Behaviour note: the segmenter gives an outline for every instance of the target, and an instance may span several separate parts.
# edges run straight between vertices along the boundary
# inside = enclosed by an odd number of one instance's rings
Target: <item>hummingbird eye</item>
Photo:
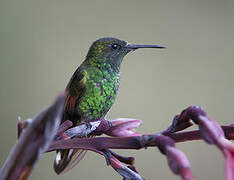
[[[120,48],[120,45],[119,45],[115,43],[116,44],[113,44],[111,45],[112,49],[116,50],[116,49]]]

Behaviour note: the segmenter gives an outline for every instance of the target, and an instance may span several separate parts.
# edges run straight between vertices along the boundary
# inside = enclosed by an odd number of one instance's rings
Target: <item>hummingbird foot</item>
[[[86,122],[80,125],[69,129],[64,132],[65,135],[70,138],[76,137],[81,138],[88,137],[88,135],[92,133],[95,129],[96,130],[99,125],[100,125],[101,121],[94,121],[92,122]]]

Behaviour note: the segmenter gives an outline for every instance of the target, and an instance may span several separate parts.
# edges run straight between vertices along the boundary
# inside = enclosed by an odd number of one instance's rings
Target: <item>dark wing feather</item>
[[[67,96],[65,105],[64,114],[62,122],[67,121],[65,120],[70,120],[72,121],[74,126],[78,125],[81,121],[81,117],[78,112],[77,109],[77,105],[85,89],[85,70],[80,68],[78,68],[72,77],[66,88]],[[66,150],[61,150],[57,151],[56,160],[55,158],[54,165],[54,169],[57,174],[65,173],[66,172],[74,167],[84,156],[86,152],[86,150],[78,149],[68,149]]]
[[[79,118],[81,118],[79,114],[77,109],[77,105],[81,98],[83,93],[85,90],[85,82],[86,78],[84,74],[85,74],[85,72],[84,68],[80,68],[80,66],[75,72],[73,75],[66,88],[67,95],[64,112],[64,116],[62,122],[67,121],[65,120],[70,120],[72,121],[74,126],[75,126],[80,123],[81,119]]]

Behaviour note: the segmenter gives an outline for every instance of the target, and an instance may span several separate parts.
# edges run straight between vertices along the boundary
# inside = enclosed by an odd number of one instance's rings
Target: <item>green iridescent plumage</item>
[[[83,69],[79,72],[83,77],[79,85],[84,86],[82,94],[82,96],[77,99],[77,102],[74,113],[79,114],[81,122],[82,121],[96,120],[102,118],[103,118],[111,107],[114,102],[118,88],[119,82],[119,74],[118,72],[114,72],[110,73],[108,69],[101,71],[99,68],[91,66],[86,67],[88,66],[82,65],[84,66],[80,66],[85,69]],[[70,86],[68,86],[67,91],[70,92]]]
[[[130,44],[124,41],[114,38],[102,38],[93,43],[89,50],[85,60],[76,70],[66,88],[67,96],[64,112],[64,116],[62,121],[71,120],[75,126],[81,123],[100,119],[105,117],[105,116],[112,106],[115,100],[119,85],[120,67],[124,56],[131,51],[140,48],[164,48],[156,45],[138,45]],[[67,171],[80,161],[85,154],[84,150],[72,150],[64,150],[58,151],[54,165],[55,171],[59,174]]]

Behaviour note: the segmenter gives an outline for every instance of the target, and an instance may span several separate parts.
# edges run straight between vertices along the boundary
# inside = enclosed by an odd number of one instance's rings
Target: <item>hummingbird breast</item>
[[[115,100],[119,85],[119,73],[112,70],[113,69],[109,66],[105,67],[107,68],[88,67],[85,71],[87,72],[84,74],[86,79],[84,83],[85,85],[84,91],[77,106],[77,109],[80,116],[83,121],[97,120],[105,117],[105,116],[112,106]]]

